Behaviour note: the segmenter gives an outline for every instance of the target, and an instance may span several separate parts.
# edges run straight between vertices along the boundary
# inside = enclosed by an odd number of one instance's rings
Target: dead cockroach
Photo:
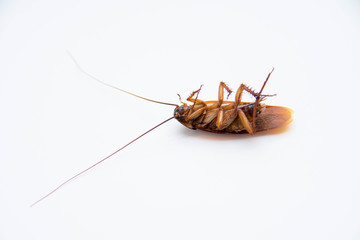
[[[152,128],[128,143],[108,156],[68,179],[46,195],[32,204],[33,206],[49,196],[70,181],[111,157],[129,145],[161,125],[174,118],[178,120],[183,125],[191,129],[195,129],[216,133],[225,133],[240,134],[244,133],[255,134],[256,132],[273,129],[287,125],[292,121],[292,110],[285,107],[266,105],[262,103],[266,97],[270,97],[275,95],[263,95],[262,92],[270,76],[274,69],[269,73],[261,89],[258,93],[242,83],[235,94],[235,101],[224,101],[224,89],[228,92],[227,98],[232,92],[228,86],[223,82],[220,83],[218,93],[218,101],[204,101],[197,98],[199,94],[202,86],[191,94],[187,99],[191,104],[182,103],[179,93],[178,95],[182,105],[162,102],[148,99],[110,85],[100,80],[86,72],[82,69],[70,54],[79,69],[84,73],[90,77],[101,83],[136,97],[149,101],[162,104],[175,106],[175,108],[173,116]],[[242,95],[244,91],[248,92],[255,98],[255,102],[242,102]]]
[[[267,97],[276,95],[262,95],[262,92],[273,70],[272,70],[265,81],[259,93],[257,93],[244,84],[241,84],[236,93],[235,97],[235,101],[224,101],[224,88],[228,93],[228,97],[232,92],[229,87],[223,82],[219,84],[218,101],[204,101],[197,98],[202,87],[191,94],[186,100],[193,103],[190,106],[184,103],[180,106],[176,106],[174,113],[174,117],[183,125],[191,129],[196,129],[216,133],[228,133],[237,134],[246,133],[253,134],[260,131],[268,130],[284,126],[291,122],[292,118],[292,110],[284,107],[266,105],[261,102]],[[241,102],[243,91],[246,91],[256,98],[254,102]]]

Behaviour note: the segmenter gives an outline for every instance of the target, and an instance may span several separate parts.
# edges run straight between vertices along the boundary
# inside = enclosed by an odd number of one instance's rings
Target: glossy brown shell
[[[292,115],[293,111],[289,108],[278,106],[273,106],[263,105],[261,112],[256,118],[255,123],[255,128],[257,133],[258,132],[277,128],[288,125],[292,120]],[[209,111],[202,116],[198,117],[198,118],[186,121],[185,119],[178,119],[179,122],[188,128],[196,130],[196,129],[209,132],[216,133],[222,133],[241,134],[248,133],[241,122],[238,116],[234,117],[226,128],[219,130],[216,125],[217,117],[214,118],[209,122],[204,121],[209,113]],[[251,112],[245,112],[245,113],[251,123],[252,121]],[[235,111],[233,108],[226,111]]]

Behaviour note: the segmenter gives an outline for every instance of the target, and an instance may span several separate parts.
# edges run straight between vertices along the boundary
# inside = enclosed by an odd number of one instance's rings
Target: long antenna
[[[35,205],[48,197],[58,190],[66,184],[80,175],[88,171],[111,157],[134,142],[153,130],[165,123],[174,118],[175,117],[172,117],[164,121],[147,131],[131,141],[125,145],[114,152],[103,159],[94,164],[82,171],[73,176],[62,183],[57,187],[53,190],[29,206],[32,207]]]
[[[69,52],[67,52],[72,59],[79,70],[89,77],[97,81],[102,84],[115,89],[119,90],[123,92],[131,95],[142,99],[145,100],[156,103],[167,105],[178,106],[177,104],[168,103],[157,101],[150,99],[142,97],[132,93],[119,88],[102,81],[84,70],[83,69],[78,63],[71,53]]]

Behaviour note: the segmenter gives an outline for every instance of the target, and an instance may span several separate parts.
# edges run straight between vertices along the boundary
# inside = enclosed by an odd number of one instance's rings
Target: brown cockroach
[[[181,106],[176,106],[174,113],[174,117],[183,125],[191,129],[197,129],[214,133],[228,133],[237,134],[246,133],[253,134],[260,131],[268,130],[284,126],[291,122],[292,118],[292,110],[285,107],[271,106],[260,103],[267,97],[276,95],[262,95],[262,92],[270,76],[274,69],[269,74],[264,83],[259,93],[257,93],[244,84],[241,84],[236,93],[235,97],[235,101],[224,101],[224,88],[228,93],[228,97],[232,92],[224,82],[220,82],[217,101],[205,101],[198,99],[198,97],[201,87],[190,95],[186,100],[193,103],[190,106],[183,102]],[[254,102],[242,102],[241,100],[244,90],[256,98]]]
[[[183,105],[162,102],[153,100],[139,96],[108,84],[100,80],[86,72],[81,68],[73,57],[69,54],[72,58],[79,69],[81,71],[90,77],[101,83],[136,97],[149,101],[162,104],[176,106],[172,117],[166,120],[147,131],[125,145],[108,156],[68,179],[43,197],[32,204],[33,206],[49,196],[66,184],[75,178],[91,169],[114,155],[129,145],[161,125],[174,118],[187,127],[194,130],[201,130],[214,133],[223,133],[240,134],[245,133],[254,134],[258,132],[277,128],[288,125],[292,120],[292,110],[285,107],[266,105],[262,103],[266,97],[276,96],[274,95],[262,95],[262,92],[274,68],[268,75],[261,89],[258,93],[253,90],[244,84],[241,84],[236,93],[235,97],[235,101],[224,101],[224,89],[228,93],[227,98],[232,92],[224,82],[220,82],[218,93],[218,100],[214,101],[204,101],[197,98],[199,94],[202,86],[191,94],[186,100],[192,103],[189,105],[181,101],[180,95],[178,94],[180,101]],[[241,99],[244,91],[248,92],[255,98],[255,102],[242,102]]]

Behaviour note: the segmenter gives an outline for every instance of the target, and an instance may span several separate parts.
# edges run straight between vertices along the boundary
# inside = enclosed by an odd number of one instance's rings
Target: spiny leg
[[[238,113],[239,117],[247,131],[252,134],[255,133],[256,129],[255,123],[257,111],[259,104],[265,97],[270,96],[275,96],[273,95],[261,95],[262,92],[271,74],[274,70],[274,67],[271,72],[268,75],[259,93],[254,92],[253,90],[244,84],[241,84],[236,93],[235,100],[235,108],[237,108],[241,104],[241,100],[243,91],[247,91],[248,92],[256,98],[254,105],[252,117],[252,126],[250,129],[249,122],[249,121],[246,116],[241,109]]]
[[[218,94],[218,106],[220,107],[222,105],[224,97],[224,90],[225,88],[228,93],[227,97],[228,99],[229,95],[233,92],[232,91],[224,82],[220,82]]]
[[[249,87],[244,84],[241,84],[236,93],[235,98],[235,102],[238,107],[241,103],[241,100],[243,92],[246,91],[256,98],[259,95],[255,92]]]
[[[253,124],[252,127],[249,121],[244,112],[240,109],[239,110],[238,108],[241,103],[241,100],[243,92],[246,91],[256,98],[257,98],[258,94],[256,93],[250,88],[244,84],[241,84],[236,93],[235,100],[235,108],[237,108],[238,110],[237,113],[241,122],[247,131],[251,134],[253,134],[255,131],[255,119],[253,119]],[[254,108],[253,111],[255,110]]]
[[[203,85],[201,85],[199,89],[195,91],[193,91],[189,97],[188,96],[187,101],[192,102],[194,102],[193,103],[192,107],[191,107],[189,112],[186,117],[186,120],[194,119],[198,117],[202,114],[203,114],[206,109],[206,103],[202,100],[198,99],[198,96],[200,92]],[[199,109],[198,109],[195,111],[193,111],[196,104],[204,105]],[[194,99],[194,97],[196,93],[196,97]]]
[[[227,98],[232,92],[232,91],[224,82],[220,82],[219,86],[218,95],[218,100],[217,105],[214,105],[213,108],[219,107],[217,108],[219,108],[217,116],[217,120],[216,125],[219,130],[222,130],[226,124],[226,121],[229,119],[224,119],[224,110],[222,106],[223,101],[224,97],[224,88],[228,93]]]
[[[271,75],[274,70],[274,67],[271,72],[268,75],[265,81],[264,82],[262,87],[259,93],[257,94],[256,99],[254,106],[253,113],[252,118],[253,116],[252,126],[255,131],[256,131],[255,126],[255,120],[257,112],[257,107],[258,107],[261,100],[263,100],[264,96],[261,95],[262,92]]]
[[[226,115],[231,114],[231,116],[224,116],[224,110],[221,106],[223,99],[223,89],[225,88],[229,93],[230,94],[229,90],[232,91],[224,84],[220,84],[219,89],[219,99],[218,104],[220,104],[219,109],[217,120],[217,127],[220,131],[221,130],[227,126],[235,119],[238,114],[241,121],[240,115],[237,110],[239,105],[241,104],[241,99],[243,91],[247,91],[255,97],[258,95],[251,89],[244,84],[241,84],[236,93],[235,99],[235,103],[233,109],[233,111],[229,111]],[[241,116],[243,118],[245,117],[247,121],[247,119],[245,115],[241,109],[241,111],[244,116]],[[247,132],[252,132],[252,129],[246,129],[249,131]]]
[[[241,84],[236,93],[235,98],[235,103],[239,106],[241,104],[241,100],[243,92],[246,91],[251,94],[251,95],[257,99],[259,98],[261,102],[261,100],[266,97],[271,97],[276,95],[277,94],[269,95],[261,95],[261,91],[258,93],[257,93],[249,87],[244,84]]]
[[[201,85],[199,89],[195,91],[193,91],[187,99],[187,101],[195,103],[192,105],[194,106],[195,104],[199,104],[206,105],[206,103],[202,100],[198,99],[198,96],[200,92],[203,85]],[[194,99],[194,97],[196,93],[196,97]]]

